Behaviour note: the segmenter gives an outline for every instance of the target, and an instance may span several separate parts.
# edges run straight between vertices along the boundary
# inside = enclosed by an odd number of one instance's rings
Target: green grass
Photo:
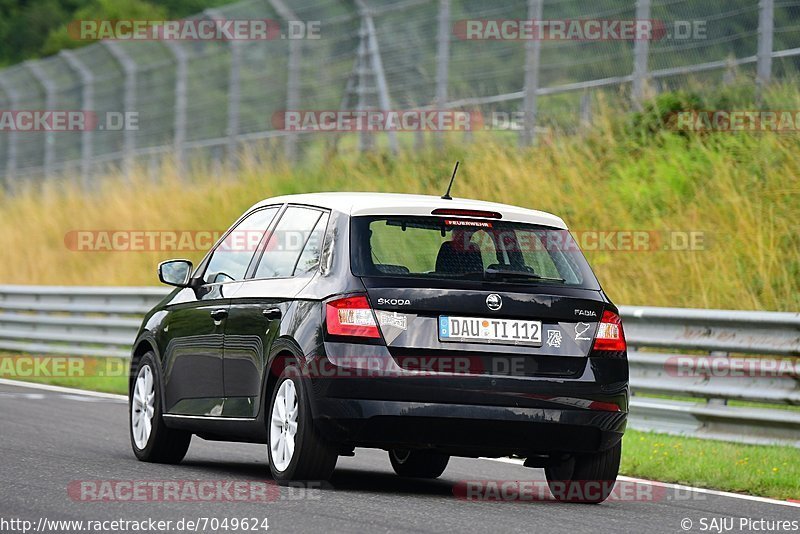
[[[799,451],[794,447],[749,445],[627,430],[624,438],[621,474],[630,476],[781,499],[800,499],[800,465],[797,461]]]
[[[121,394],[127,394],[129,362],[125,359],[115,358],[80,357],[68,356],[37,356],[2,353],[0,357],[0,378],[3,378],[89,390]]]
[[[385,153],[323,155],[309,146],[299,167],[257,154],[243,154],[237,170],[216,170],[213,166],[189,165],[189,176],[180,179],[168,163],[160,171],[158,181],[149,180],[147,169],[138,169],[130,181],[120,174],[98,177],[90,193],[67,181],[26,188],[11,197],[0,192],[0,249],[15,252],[0,257],[0,279],[10,284],[157,285],[156,266],[161,261],[180,256],[198,262],[206,250],[106,251],[77,251],[71,239],[81,231],[165,231],[170,232],[223,231],[250,206],[273,195],[317,191],[374,191],[443,194],[456,158],[462,162],[452,194],[509,203],[556,213],[573,229],[604,289],[619,304],[682,307],[795,311],[800,308],[800,240],[796,218],[800,197],[800,136],[749,133],[694,135],[663,130],[646,134],[624,128],[628,115],[610,106],[596,116],[591,130],[582,135],[554,134],[540,136],[538,146],[524,149],[489,132],[476,132],[469,144],[456,134],[446,136],[442,151],[405,149],[398,157]],[[618,231],[645,233],[649,238],[644,250],[601,239]],[[800,107],[800,91],[796,90],[772,105],[776,110]],[[690,233],[703,239],[692,248],[684,245]]]

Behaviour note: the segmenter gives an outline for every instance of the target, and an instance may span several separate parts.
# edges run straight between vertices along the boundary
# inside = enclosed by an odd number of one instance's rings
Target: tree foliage
[[[70,22],[84,19],[101,20],[144,19],[154,20],[183,18],[199,12],[206,8],[228,3],[232,0],[24,0],[0,0],[0,65],[7,65],[53,54],[64,48],[76,48],[91,43],[73,39],[68,33],[67,28]]]

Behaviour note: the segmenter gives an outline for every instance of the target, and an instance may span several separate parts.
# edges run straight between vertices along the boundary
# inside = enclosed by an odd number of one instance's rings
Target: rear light
[[[350,336],[372,338],[379,338],[380,335],[374,314],[366,297],[362,296],[352,296],[331,301],[326,304],[326,320],[327,332],[332,335]]]
[[[501,219],[502,215],[497,212],[486,211],[482,210],[460,209],[441,208],[432,210],[432,215],[461,216],[465,217],[482,218]]]
[[[613,411],[617,412],[621,411],[619,406],[617,404],[598,401],[593,401],[589,404],[588,408],[592,410],[607,411]]]
[[[615,351],[620,352],[626,350],[626,344],[621,319],[616,313],[606,310],[603,314],[602,318],[597,330],[593,350],[604,351]]]

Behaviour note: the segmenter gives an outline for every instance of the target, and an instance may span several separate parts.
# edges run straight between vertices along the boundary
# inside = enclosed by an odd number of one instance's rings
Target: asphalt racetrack
[[[357,449],[355,457],[341,457],[331,482],[311,487],[279,488],[270,480],[265,445],[207,442],[195,436],[187,456],[180,466],[149,464],[137,461],[131,452],[127,427],[127,403],[122,399],[18,386],[0,383],[0,532],[64,532],[92,531],[89,520],[110,532],[138,531],[112,521],[161,521],[167,532],[205,531],[262,532],[267,525],[270,532],[483,532],[602,533],[719,532],[716,527],[734,526],[730,532],[793,531],[767,528],[779,521],[800,523],[800,507],[665,486],[651,485],[622,478],[611,500],[601,505],[561,504],[542,494],[543,470],[525,468],[515,463],[480,459],[452,459],[443,476],[435,481],[403,479],[393,473],[386,451]],[[226,483],[238,483],[239,494],[218,489]],[[181,490],[166,497],[166,482]],[[134,495],[134,483],[150,489]]]

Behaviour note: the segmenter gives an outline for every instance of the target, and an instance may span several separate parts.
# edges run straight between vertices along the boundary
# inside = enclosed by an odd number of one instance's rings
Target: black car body
[[[183,444],[192,433],[205,439],[269,443],[270,416],[277,417],[281,433],[290,425],[270,409],[277,385],[290,367],[295,376],[294,393],[304,413],[305,441],[313,432],[314,444],[333,458],[361,446],[388,449],[398,474],[437,476],[436,458],[516,455],[527,459],[526,465],[549,467],[548,477],[576,478],[564,465],[619,449],[628,411],[628,371],[624,337],[617,309],[604,293],[559,217],[502,204],[424,196],[354,193],[325,193],[280,197],[259,203],[238,220],[190,276],[181,261],[161,265],[161,280],[180,286],[147,314],[133,348],[131,389],[133,397],[142,358],[146,355],[156,375],[154,429]],[[331,468],[272,471],[279,480],[329,475],[333,464],[319,460]],[[293,446],[301,453],[300,432],[295,430]],[[149,460],[145,450],[133,443],[138,456]],[[417,460],[403,471],[403,460]]]

